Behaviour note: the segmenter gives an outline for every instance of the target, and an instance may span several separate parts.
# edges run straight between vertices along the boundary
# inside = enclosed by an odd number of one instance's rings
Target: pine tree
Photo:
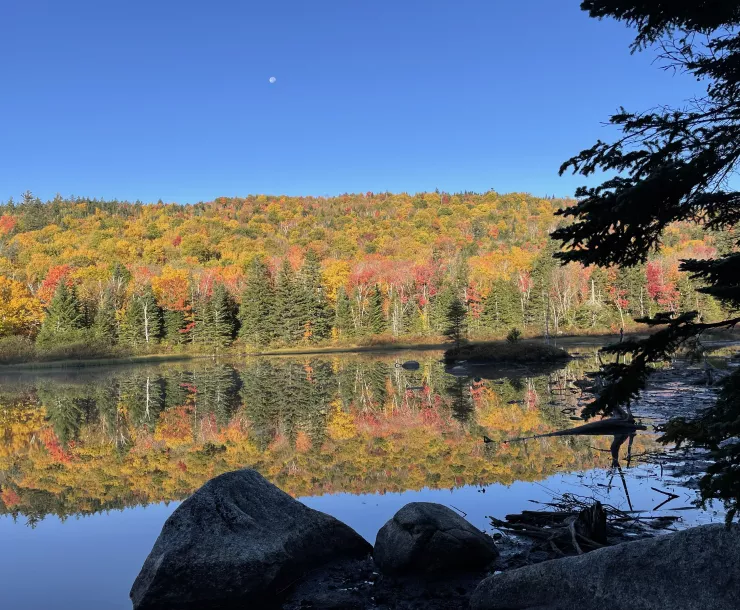
[[[320,264],[319,258],[314,251],[309,249],[306,254],[301,271],[301,281],[305,299],[304,325],[306,323],[310,342],[318,342],[329,337],[331,328],[330,309],[324,288],[322,284]]]
[[[484,324],[489,328],[496,331],[502,331],[515,327],[522,326],[522,316],[520,303],[516,288],[512,282],[501,279],[494,282],[491,290],[484,301],[482,315]]]
[[[209,332],[212,322],[211,315],[212,311],[209,305],[209,300],[205,295],[201,295],[193,301],[193,323],[189,334],[191,343],[197,346],[204,347],[209,345]]]
[[[641,318],[648,315],[647,302],[648,298],[646,276],[644,266],[640,266],[617,268],[617,285],[619,289],[624,291],[625,297],[628,303],[628,310],[633,319]]]
[[[121,337],[123,341],[133,346],[144,346],[149,347],[159,342],[163,334],[163,314],[155,299],[151,286],[147,286],[141,294],[134,294],[129,301],[124,313],[121,331]]]
[[[449,304],[447,312],[447,324],[443,334],[455,343],[455,352],[459,351],[461,345],[464,341],[467,333],[467,312],[465,307],[458,297],[454,297]]]
[[[433,298],[430,314],[430,326],[432,331],[436,334],[444,334],[448,324],[448,314],[451,304],[458,298],[455,287],[451,284],[446,284],[438,294]]]
[[[247,282],[242,297],[239,311],[240,335],[248,344],[259,346],[268,345],[273,339],[273,318],[275,307],[275,296],[267,267],[261,259],[255,258],[250,265],[247,278]]]
[[[79,309],[81,316],[81,324],[83,328],[91,328],[94,322],[96,311],[93,305],[89,301],[85,300],[79,300],[80,305]]]
[[[628,267],[643,264],[662,243],[665,228],[675,222],[690,221],[712,231],[738,225],[740,192],[732,190],[740,163],[735,144],[740,138],[740,72],[736,69],[740,55],[740,13],[737,2],[694,3],[623,0],[587,0],[581,5],[594,18],[610,17],[638,28],[631,50],[641,50],[654,44],[664,51],[661,57],[673,67],[706,82],[704,97],[680,108],[661,106],[647,112],[629,112],[623,108],[609,120],[621,132],[614,143],[600,141],[563,163],[560,171],[572,170],[586,177],[603,172],[611,175],[601,184],[576,190],[578,202],[561,210],[560,214],[574,219],[551,233],[566,248],[555,255],[564,262],[573,261],[588,265]],[[710,328],[733,328],[740,320],[737,315],[712,323],[699,320],[697,311],[677,315],[667,311],[651,317],[650,325],[662,328],[643,340],[626,341],[603,349],[617,359],[603,366],[602,378],[606,386],[582,412],[584,417],[622,412],[643,391],[653,363],[665,361],[681,345]],[[709,448],[715,461],[700,483],[702,500],[722,499],[728,509],[728,522],[740,509],[740,444],[724,442],[740,435],[737,406],[740,402],[740,371],[733,372],[725,381],[718,402],[690,421],[681,417],[668,423],[663,441]],[[700,291],[717,298],[736,311],[740,308],[740,251],[735,250],[707,258],[683,260],[680,268],[705,284]]]
[[[236,331],[236,307],[233,299],[226,288],[223,284],[217,284],[214,289],[210,298],[206,303],[209,313],[205,331],[207,344],[216,347],[226,347],[232,342]]]
[[[185,342],[185,333],[183,331],[186,325],[185,314],[183,311],[167,309],[163,313],[164,335],[166,341],[173,345],[179,345]]]
[[[63,279],[57,287],[54,296],[51,301],[48,310],[37,339],[39,345],[46,345],[64,342],[73,342],[81,339],[81,330],[84,325],[84,319],[75,286],[69,286]]]
[[[549,326],[549,291],[552,274],[557,265],[557,260],[553,258],[557,248],[556,242],[548,241],[546,247],[542,250],[533,263],[531,274],[531,278],[533,285],[527,304],[523,326],[533,328],[538,332],[544,333]]]
[[[114,344],[118,342],[118,325],[116,317],[116,312],[113,295],[110,290],[106,290],[102,295],[92,323],[92,330],[93,336],[99,340]]]
[[[304,292],[297,283],[294,272],[287,258],[283,263],[277,277],[275,295],[275,306],[272,317],[272,327],[274,335],[284,343],[289,345],[298,343],[302,340],[305,330],[303,317],[305,310]]]
[[[387,323],[383,309],[383,297],[379,286],[377,284],[369,296],[368,313],[368,329],[371,334],[376,335],[380,335],[387,331]]]
[[[355,335],[355,330],[352,316],[351,303],[344,287],[340,287],[337,292],[337,297],[335,309],[335,320],[334,325],[339,335],[344,338],[349,338]]]

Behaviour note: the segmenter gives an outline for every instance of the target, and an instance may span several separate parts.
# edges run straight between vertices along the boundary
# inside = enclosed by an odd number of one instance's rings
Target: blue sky
[[[677,103],[699,90],[689,77],[660,71],[651,52],[629,55],[632,32],[620,23],[590,19],[578,9],[579,0],[384,0],[154,1],[6,0],[0,4],[3,29],[0,62],[0,200],[29,189],[42,198],[63,195],[186,202],[253,193],[318,195],[372,191],[470,190],[525,191],[538,195],[570,195],[582,179],[556,176],[561,161],[611,132],[602,124],[619,105],[638,110],[662,103]]]

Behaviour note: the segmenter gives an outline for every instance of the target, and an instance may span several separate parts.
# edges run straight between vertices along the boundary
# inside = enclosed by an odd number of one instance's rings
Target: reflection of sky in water
[[[164,522],[177,506],[177,501],[99,514],[81,518],[71,518],[62,523],[55,517],[47,517],[31,530],[21,518],[16,523],[8,516],[0,518],[2,606],[14,610],[39,610],[43,608],[86,610],[129,609],[128,591]],[[552,476],[539,483],[517,482],[508,487],[498,484],[487,486],[484,494],[471,485],[451,491],[426,489],[401,493],[355,495],[343,493],[301,499],[308,506],[328,513],[347,523],[372,543],[379,528],[404,504],[414,501],[436,502],[467,513],[467,519],[480,528],[491,531],[486,515],[502,518],[507,514],[537,507],[530,500],[549,502],[555,492],[593,495],[602,501],[624,510],[629,510],[621,480],[615,475],[609,488],[610,471],[596,470],[581,474],[561,474]],[[650,487],[678,493],[679,498],[664,506],[660,514],[680,515],[686,524],[721,522],[724,516],[712,512],[668,510],[689,506],[694,497],[693,491],[677,486],[669,478],[660,479],[659,467],[641,466],[626,471],[629,494],[635,509],[649,511],[667,498]]]

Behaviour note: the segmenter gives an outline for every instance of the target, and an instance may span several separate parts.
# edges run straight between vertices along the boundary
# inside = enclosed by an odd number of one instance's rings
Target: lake
[[[522,367],[448,374],[435,351],[293,357],[267,357],[228,362],[205,359],[173,364],[126,366],[97,369],[3,373],[0,378],[0,575],[2,607],[17,610],[48,608],[84,610],[131,608],[128,591],[163,524],[179,502],[212,477],[237,468],[250,467],[304,503],[342,519],[371,542],[384,522],[409,501],[435,501],[460,511],[479,528],[492,531],[486,516],[502,517],[567,491],[596,497],[617,507],[650,510],[666,498],[651,487],[676,490],[681,508],[689,505],[695,496],[639,457],[657,449],[653,432],[636,436],[629,461],[624,446],[618,467],[612,463],[609,437],[555,437],[503,444],[482,442],[483,435],[497,441],[573,427],[581,395],[575,383],[597,367],[594,346],[575,347],[579,358],[549,370]],[[723,516],[694,510],[683,513],[691,522],[721,520]],[[400,365],[409,359],[420,362],[419,370],[406,370]]]

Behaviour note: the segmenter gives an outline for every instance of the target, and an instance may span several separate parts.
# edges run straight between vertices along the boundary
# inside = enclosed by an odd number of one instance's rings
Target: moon
[[[276,81],[277,80],[276,77],[273,76],[269,78],[269,83],[274,84]]]

